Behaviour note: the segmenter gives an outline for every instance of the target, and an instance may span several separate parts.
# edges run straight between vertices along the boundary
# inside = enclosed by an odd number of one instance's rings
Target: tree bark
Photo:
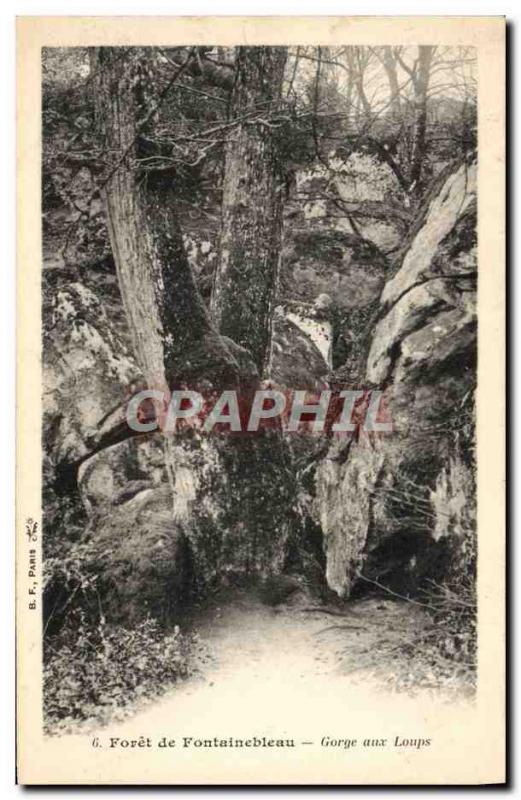
[[[108,165],[102,189],[110,237],[122,298],[138,361],[150,386],[164,391],[182,382],[194,382],[201,376],[210,381],[236,382],[238,373],[238,364],[216,331],[197,288],[185,251],[175,211],[175,178],[167,172],[153,172],[143,169],[140,159],[148,155],[141,138],[154,114],[154,105],[148,97],[150,56],[144,49],[103,47],[96,50],[93,61],[97,121],[105,151],[108,155]]]
[[[364,82],[364,78],[368,63],[368,57],[364,48],[358,46],[354,48],[354,56],[355,70],[354,77],[358,100],[357,115],[357,123],[367,130],[370,128],[372,117],[372,111],[371,104],[368,99],[365,91]]]
[[[401,104],[400,91],[397,70],[397,63],[390,46],[382,46],[382,54],[380,59],[386,73],[389,85],[390,95],[390,102],[389,106],[393,121],[398,121],[401,113]]]
[[[418,190],[421,183],[422,173],[425,157],[428,90],[432,58],[434,54],[434,46],[419,46],[418,62],[414,79],[414,117],[412,135],[410,185]]]
[[[154,115],[154,104],[146,98],[149,54],[137,49],[100,48],[96,55],[95,71],[97,115],[105,151],[111,155],[103,190],[111,241],[126,313],[139,360],[151,387],[170,390],[181,380],[196,389],[198,380],[212,386],[255,386],[256,370],[245,350],[218,332],[200,297],[186,257],[175,212],[174,177],[166,172],[144,171],[142,159],[150,154],[151,133],[145,128]],[[163,436],[165,458],[172,498],[172,526],[188,544],[196,583],[201,589],[229,573],[268,573],[283,569],[293,519],[292,504],[296,489],[281,439],[275,435],[252,437],[208,436],[196,430],[189,436]],[[245,267],[239,286],[252,285],[250,301],[254,310],[259,286],[262,290],[261,303],[246,321],[257,326],[251,343],[269,342],[269,319],[280,244],[280,210],[279,186],[274,179],[271,135],[264,151],[264,131],[256,116],[267,117],[271,107],[266,101],[271,91],[268,78],[276,71],[268,54],[266,60],[244,57],[235,93],[235,113],[241,113],[252,122],[252,130],[240,122],[241,158],[231,158],[230,184],[239,181],[238,200],[225,206],[225,245],[236,258],[227,261],[235,271]],[[228,299],[223,303],[224,332],[236,334],[229,322],[242,307],[242,298],[233,282],[234,271],[223,287]],[[273,60],[282,79],[283,61],[279,52]],[[248,182],[248,206],[242,186],[243,179]],[[264,270],[262,281],[255,281],[256,269]],[[254,90],[250,95],[249,80],[254,80]],[[246,261],[238,258],[238,253],[247,253]],[[254,204],[263,199],[261,212]],[[239,343],[251,344],[247,335]]]
[[[230,105],[230,120],[237,119],[236,133],[227,144],[224,170],[220,256],[214,279],[211,307],[214,320],[219,331],[249,351],[261,375],[266,371],[271,340],[271,323],[281,246],[283,179],[272,115],[280,102],[283,76],[287,53],[287,48],[259,47],[240,47],[237,52],[235,79]]]

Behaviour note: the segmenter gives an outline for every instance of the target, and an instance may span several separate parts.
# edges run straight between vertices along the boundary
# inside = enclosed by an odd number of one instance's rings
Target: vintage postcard
[[[17,531],[18,781],[24,784],[298,785],[497,785],[505,782],[505,20],[500,17],[170,17],[24,17],[18,19],[18,468]]]

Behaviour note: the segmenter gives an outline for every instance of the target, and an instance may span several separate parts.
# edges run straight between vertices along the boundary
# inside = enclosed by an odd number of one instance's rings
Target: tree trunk
[[[390,46],[383,46],[382,51],[381,62],[386,73],[389,85],[390,95],[390,101],[389,106],[393,121],[397,122],[399,120],[401,111],[401,104],[400,91],[397,72],[397,63]]]
[[[105,47],[97,49],[94,60],[96,114],[104,148],[109,162],[102,191],[113,253],[123,302],[137,357],[149,386],[165,390],[183,381],[195,382],[198,377],[235,382],[238,372],[238,364],[216,332],[198,290],[184,250],[182,236],[175,213],[174,178],[168,171],[145,171],[139,160],[149,155],[141,138],[154,114],[154,103],[146,98],[150,57],[145,50]]]
[[[97,117],[110,162],[103,191],[112,246],[127,317],[139,359],[149,385],[169,390],[182,380],[197,389],[197,381],[236,388],[242,379],[251,388],[255,383],[255,367],[243,349],[217,331],[199,295],[184,250],[175,210],[174,177],[166,171],[146,172],[140,159],[150,156],[152,133],[145,128],[155,114],[154,102],[146,101],[148,53],[137,49],[102,48],[97,51],[95,68]],[[201,589],[231,573],[266,573],[281,571],[286,558],[295,487],[283,444],[276,436],[234,437],[192,431],[190,436],[162,436],[172,502],[171,527],[188,545],[196,585]],[[280,187],[275,177],[276,151],[269,134],[264,140],[264,124],[258,120],[250,126],[240,123],[238,158],[232,149],[228,152],[225,188],[223,248],[229,251],[216,293],[224,333],[236,335],[238,342],[252,348],[262,364],[268,346],[272,297],[280,248]],[[252,55],[241,53],[234,96],[234,114],[266,116],[276,74],[279,93],[284,59],[281,52],[263,57],[260,47]],[[244,326],[236,330],[231,323],[239,316]],[[247,286],[247,299],[240,293]]]
[[[227,144],[223,188],[220,257],[214,280],[211,308],[215,323],[220,332],[249,350],[261,375],[265,372],[269,356],[273,302],[277,278],[281,244],[283,182],[272,115],[280,102],[283,76],[287,53],[286,48],[240,47],[237,52],[235,81],[230,104],[230,120],[238,120],[235,134]]]
[[[372,111],[371,104],[368,99],[365,91],[364,78],[368,62],[364,48],[356,46],[354,50],[355,74],[355,84],[358,98],[357,115],[357,124],[367,130],[370,128],[372,117]]]
[[[434,54],[434,46],[419,46],[418,64],[414,81],[414,117],[412,135],[410,180],[410,186],[415,188],[417,194],[420,187],[425,157],[426,137],[427,109],[428,92],[432,59]]]

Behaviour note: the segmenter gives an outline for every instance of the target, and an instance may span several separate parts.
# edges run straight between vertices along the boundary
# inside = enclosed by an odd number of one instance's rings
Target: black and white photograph
[[[39,50],[41,112],[39,273],[41,379],[40,460],[41,510],[23,506],[21,549],[24,612],[40,628],[42,746],[61,754],[83,742],[91,757],[111,759],[137,771],[149,752],[165,753],[160,780],[150,772],[145,783],[241,783],[252,758],[259,783],[351,783],[349,759],[359,759],[358,776],[383,757],[395,784],[401,766],[419,759],[420,782],[436,783],[434,750],[452,743],[434,713],[470,721],[478,713],[481,603],[478,562],[485,534],[479,524],[478,463],[481,471],[478,418],[482,273],[504,268],[483,254],[478,212],[484,209],[481,119],[494,113],[479,103],[479,45],[426,39],[427,21],[417,40],[361,36],[272,44],[243,37],[194,37],[193,42],[62,45],[58,36]],[[198,764],[199,774],[175,769],[176,757]],[[329,765],[311,777],[312,761],[320,757]],[[500,35],[500,18],[490,18],[493,37]],[[501,773],[500,759],[489,769],[493,777]]]

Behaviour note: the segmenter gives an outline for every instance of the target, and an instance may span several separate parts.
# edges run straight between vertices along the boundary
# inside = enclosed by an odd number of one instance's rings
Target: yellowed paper
[[[17,557],[18,781],[23,784],[194,784],[435,785],[497,784],[505,781],[505,645],[504,412],[505,104],[505,20],[498,17],[358,17],[201,18],[168,17],[23,17],[17,23],[18,228]],[[216,62],[233,47],[289,47],[290,57],[311,57],[301,79],[313,88],[319,46],[322,63],[344,46],[358,55],[398,51],[412,70],[420,68],[408,54],[420,46],[434,46],[447,62],[463,48],[474,51],[477,106],[477,329],[476,450],[477,472],[477,683],[475,693],[452,694],[426,685],[400,687],[393,679],[390,660],[387,687],[368,668],[342,673],[327,637],[332,635],[339,651],[364,634],[363,602],[370,602],[373,622],[381,612],[385,631],[371,640],[373,649],[386,648],[384,633],[416,624],[415,610],[399,590],[406,617],[391,595],[371,595],[359,605],[337,595],[345,573],[329,561],[328,613],[305,611],[319,602],[302,589],[304,599],[258,606],[243,588],[231,605],[212,606],[212,615],[196,631],[209,660],[198,672],[149,700],[140,699],[102,723],[94,722],[43,732],[43,537],[47,530],[42,508],[43,481],[42,420],[45,411],[66,417],[67,408],[51,406],[42,378],[42,350],[49,346],[42,332],[42,270],[76,270],[80,284],[85,274],[77,264],[47,263],[42,201],[42,165],[50,140],[42,140],[42,48],[64,48],[147,47],[176,55],[174,48],[213,48]],[[332,531],[328,509],[314,507],[317,523]],[[57,175],[68,154],[59,150],[51,154]],[[43,131],[58,130],[60,119],[43,119]],[[78,600],[53,594],[59,610]],[[183,631],[194,609],[175,619]],[[185,166],[200,154],[186,145]],[[306,225],[323,212],[309,205]],[[378,91],[373,94],[367,73],[367,98],[378,104]],[[68,291],[58,275],[51,292]],[[337,300],[331,278],[322,292]],[[322,155],[331,162],[333,145],[323,145]],[[81,143],[83,120],[80,111],[75,130]],[[419,261],[429,241],[412,254]],[[121,572],[119,582],[132,581],[132,574]],[[78,234],[73,228],[70,241],[76,248]],[[186,79],[198,91],[213,91]],[[300,279],[303,283],[310,277],[302,266]],[[324,658],[325,667],[317,671],[315,661]],[[439,95],[445,98],[442,80],[438,77]],[[438,104],[441,132],[444,111]],[[93,387],[98,368],[92,363]],[[413,593],[420,606],[429,604]],[[451,483],[449,466],[443,479]],[[373,352],[375,376],[379,361]],[[413,180],[406,191],[414,195]],[[466,65],[459,74],[468,77]]]

